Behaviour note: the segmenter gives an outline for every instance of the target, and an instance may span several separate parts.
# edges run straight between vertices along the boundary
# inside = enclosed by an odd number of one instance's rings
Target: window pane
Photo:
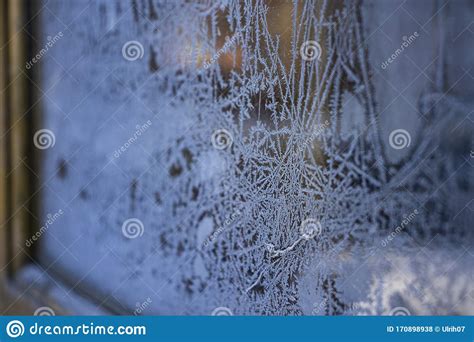
[[[44,267],[66,279],[71,289],[91,294],[99,304],[141,314],[209,314],[213,312],[241,314],[381,314],[401,311],[413,314],[472,314],[472,261],[473,177],[472,160],[473,112],[465,97],[472,92],[472,52],[464,47],[473,40],[468,27],[474,10],[465,0],[443,6],[435,1],[318,2],[138,1],[51,1],[44,3],[39,57],[44,118],[41,133],[43,222],[40,259]],[[456,278],[456,289],[442,282]],[[439,293],[450,293],[449,299],[440,300]]]

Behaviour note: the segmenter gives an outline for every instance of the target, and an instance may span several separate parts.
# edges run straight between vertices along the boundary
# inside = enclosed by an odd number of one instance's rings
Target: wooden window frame
[[[72,302],[56,301],[54,288],[62,287],[56,280],[48,281],[48,291],[42,288],[34,281],[27,283],[19,276],[26,265],[33,268],[33,274],[39,278],[47,273],[36,263],[34,258],[36,245],[31,248],[26,247],[25,242],[40,226],[38,218],[40,200],[37,200],[41,191],[39,175],[38,151],[33,145],[33,135],[39,123],[41,94],[36,90],[37,68],[31,69],[26,68],[26,63],[34,54],[36,50],[34,39],[29,32],[38,32],[39,27],[35,26],[41,10],[41,2],[33,0],[0,0],[0,315],[33,315],[36,309],[43,306],[51,307],[57,315],[74,314],[89,314],[94,305],[87,295],[81,296],[75,292],[71,294]],[[98,314],[110,313],[105,306],[103,310],[99,309]]]
[[[30,211],[34,210],[34,202],[29,200],[33,192],[31,180],[28,176],[27,164],[23,162],[24,158],[32,157],[29,145],[28,133],[33,123],[32,118],[33,114],[28,107],[30,103],[32,89],[28,87],[27,76],[24,72],[23,64],[27,56],[30,42],[24,29],[31,21],[28,12],[28,7],[32,4],[24,0],[1,0],[0,17],[0,76],[0,111],[1,115],[0,128],[0,218],[1,225],[0,230],[0,306],[3,314],[30,314],[33,302],[26,293],[22,295],[21,290],[14,282],[16,272],[26,263],[26,256],[22,251],[21,245],[32,223]]]

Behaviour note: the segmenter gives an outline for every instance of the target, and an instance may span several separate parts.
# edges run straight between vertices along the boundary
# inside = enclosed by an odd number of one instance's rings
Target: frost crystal
[[[143,238],[123,241],[127,260],[144,273],[155,270],[154,276],[146,282],[155,282],[159,299],[154,297],[152,307],[160,313],[206,314],[224,306],[236,314],[333,314],[358,313],[353,303],[363,303],[380,288],[367,283],[351,298],[348,284],[355,285],[356,263],[383,251],[380,242],[410,213],[417,209],[419,213],[393,241],[391,253],[405,253],[414,241],[423,247],[436,236],[442,238],[439,246],[446,248],[473,235],[467,228],[473,211],[465,211],[454,217],[472,194],[472,168],[464,160],[469,132],[458,137],[459,149],[453,152],[452,145],[441,139],[444,131],[466,112],[462,100],[443,93],[443,87],[426,89],[419,99],[417,109],[428,119],[417,132],[404,125],[396,128],[408,133],[391,148],[392,136],[381,128],[380,113],[367,44],[366,19],[359,3],[355,1],[336,4],[331,1],[283,3],[274,7],[262,1],[223,1],[149,2],[131,1],[130,7],[102,2],[106,19],[124,17],[122,22],[112,25],[92,55],[100,54],[113,72],[113,78],[99,94],[109,103],[131,91],[146,108],[131,127],[150,119],[154,124],[136,141],[150,151],[145,167],[133,167],[133,145],[116,163],[135,176],[137,195],[131,199],[121,197],[122,188],[109,195],[97,191],[95,199],[105,213],[98,216],[103,227],[118,227],[130,216],[139,219],[145,227]],[[385,266],[375,261],[363,281],[376,282],[374,274],[383,278]],[[389,311],[392,306],[377,307],[375,299],[359,311],[378,313]],[[137,244],[146,237],[153,246],[142,247],[144,256],[137,252]],[[275,16],[279,13],[287,16],[284,28]],[[130,52],[125,46],[130,43],[143,48]],[[109,236],[113,234],[104,228],[97,236]],[[102,66],[90,64],[85,67],[89,72]],[[108,20],[92,26],[107,28]],[[132,111],[118,120],[128,121]],[[120,55],[123,45],[125,58],[110,57]]]

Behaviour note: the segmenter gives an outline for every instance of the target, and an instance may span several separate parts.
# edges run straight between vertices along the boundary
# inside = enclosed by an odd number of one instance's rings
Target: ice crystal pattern
[[[396,248],[403,249],[408,235],[422,244],[436,235],[447,236],[454,242],[466,235],[470,212],[453,217],[459,207],[458,194],[472,191],[472,182],[452,171],[467,167],[459,157],[470,153],[462,150],[447,158],[441,136],[447,124],[454,123],[460,112],[467,113],[461,101],[439,89],[428,89],[420,96],[418,109],[429,119],[419,132],[413,132],[401,158],[395,162],[388,155],[394,151],[379,126],[376,92],[371,82],[372,73],[365,40],[364,19],[357,1],[335,5],[328,1],[290,3],[291,25],[279,33],[269,24],[272,9],[262,1],[221,1],[162,2],[159,7],[132,0],[130,12],[122,8],[123,29],[135,28],[129,41],[139,41],[143,49],[131,55],[134,64],[122,59],[113,73],[117,83],[109,95],[118,97],[126,86],[150,100],[158,93],[169,100],[152,108],[158,118],[161,110],[179,110],[180,125],[167,147],[158,146],[148,169],[138,182],[150,185],[141,190],[157,203],[149,208],[134,207],[124,218],[137,217],[144,222],[147,238],[157,246],[147,263],[156,264],[159,274],[183,301],[175,307],[187,307],[187,314],[207,314],[215,308],[226,308],[234,314],[258,314],[298,315],[309,312],[303,310],[304,302],[319,304],[318,314],[341,314],[353,310],[340,288],[346,280],[342,265],[353,256],[362,259],[371,253],[373,246],[415,208],[420,211],[409,230],[397,237]],[[343,129],[345,99],[354,97],[361,109],[361,125]],[[317,47],[317,58],[301,58],[308,41]],[[104,44],[121,56],[121,46],[115,46],[117,39],[111,34]],[[115,216],[107,216],[105,226],[117,225]],[[118,213],[129,209],[117,201]],[[153,121],[152,132],[161,126]],[[311,231],[302,230],[310,221]],[[147,90],[140,89],[140,84],[146,82]],[[233,41],[223,49],[226,39]],[[127,240],[131,245],[140,239]]]
[[[280,52],[281,42],[278,35],[272,34],[266,25],[269,9],[264,3],[258,2],[220,2],[204,13],[191,5],[187,9],[207,18],[211,26],[196,31],[203,32],[195,41],[220,41],[217,15],[226,13],[226,27],[237,41],[227,54],[230,61],[226,65],[215,63],[204,70],[200,69],[198,57],[183,73],[177,70],[173,87],[176,101],[191,99],[194,108],[199,108],[193,128],[178,139],[166,162],[187,170],[173,180],[174,191],[168,200],[177,216],[186,216],[177,232],[174,224],[164,226],[161,232],[169,250],[185,243],[185,249],[191,256],[194,250],[205,265],[205,276],[186,275],[207,289],[203,292],[209,296],[214,292],[239,314],[301,314],[299,277],[312,267],[314,287],[327,301],[325,314],[343,313],[348,307],[338,294],[338,264],[345,253],[364,255],[371,249],[365,237],[382,233],[418,205],[404,189],[427,195],[421,203],[430,202],[429,195],[443,180],[436,173],[440,157],[435,154],[430,156],[431,170],[419,170],[417,174],[410,174],[417,162],[428,156],[430,141],[434,135],[420,133],[417,145],[401,164],[394,165],[388,160],[377,123],[377,109],[375,104],[358,8],[354,2],[330,12],[327,2],[294,5],[290,58],[284,58]],[[203,217],[210,217],[216,230],[225,219],[241,208],[246,213],[220,233],[214,244],[202,251],[193,239],[182,240],[186,236],[193,236]],[[354,95],[365,111],[363,129],[343,132],[340,128],[343,96],[348,93]],[[425,213],[426,217],[415,223],[411,234],[427,237],[433,234],[429,231],[449,228],[446,218],[432,219],[433,212]],[[199,162],[210,157],[226,167],[204,182],[195,182],[201,169]],[[209,140],[215,130],[225,130],[232,138],[232,145],[221,151],[212,150]],[[420,100],[422,109],[430,110],[431,122],[439,123],[438,111],[447,98],[430,107],[430,95]],[[308,41],[321,46],[317,58],[302,58],[300,52]],[[308,220],[316,221],[322,234],[306,234],[301,240],[301,226]],[[205,47],[211,51],[198,51],[198,55],[215,54],[220,50],[218,44]],[[325,130],[317,130],[327,119],[331,124]],[[419,179],[427,180],[421,186]],[[267,247],[272,245],[272,254]]]

